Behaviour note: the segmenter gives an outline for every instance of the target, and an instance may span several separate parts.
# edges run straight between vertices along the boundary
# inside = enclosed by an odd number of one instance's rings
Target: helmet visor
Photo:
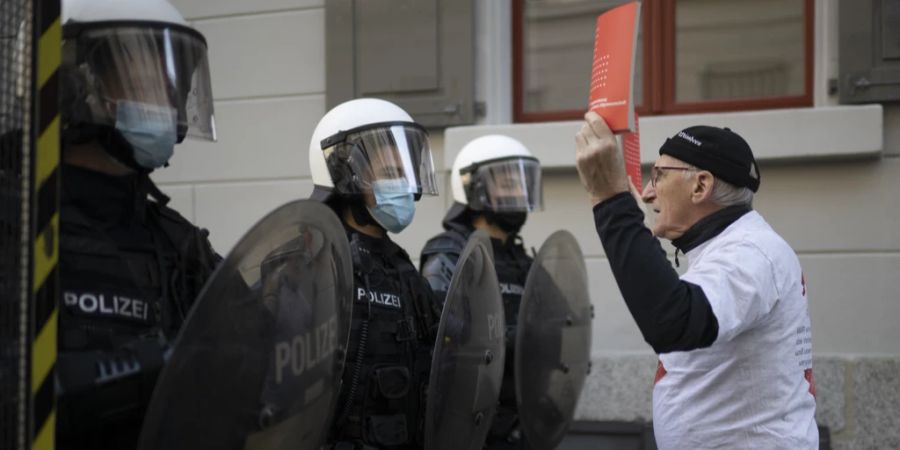
[[[101,23],[89,25],[80,30],[70,27],[63,44],[64,54],[62,69],[65,86],[63,110],[67,112],[67,123],[115,126],[116,110],[121,102],[140,103],[158,107],[168,107],[177,111],[177,125],[179,142],[187,135],[208,140],[215,140],[216,136],[206,43],[200,34],[188,28],[164,24],[129,24],[110,26]],[[65,105],[66,101],[79,105]]]
[[[347,194],[355,194],[371,192],[374,184],[379,184],[381,189],[388,188],[396,192],[431,195],[438,195],[427,131],[416,123],[391,123],[373,124],[336,134],[322,141],[322,146],[331,176],[338,191]],[[389,180],[390,183],[378,183]]]
[[[489,210],[499,212],[529,212],[543,209],[542,198],[543,194],[542,189],[541,168],[537,159],[522,157],[513,157],[484,162],[461,170],[461,175],[464,185],[468,186],[467,198],[469,202],[469,207],[475,210]]]

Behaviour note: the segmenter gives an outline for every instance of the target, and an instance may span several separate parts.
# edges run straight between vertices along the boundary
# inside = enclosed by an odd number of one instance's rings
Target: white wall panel
[[[585,256],[602,256],[604,253],[594,225],[592,207],[575,171],[571,170],[561,170],[550,173],[544,173],[544,211],[531,213],[523,229],[523,236],[526,246],[538,249],[550,234],[561,229],[567,230],[575,236]]]
[[[265,215],[286,202],[301,198],[307,198],[312,190],[312,182],[305,180],[198,185],[195,189],[196,209],[196,224],[210,230],[210,240],[215,250],[224,256],[247,230]]]
[[[324,9],[311,10],[254,16],[241,16],[197,21],[194,26],[206,36],[209,43],[210,65],[213,93],[216,100],[262,96],[274,96],[317,93],[324,93],[325,84],[324,71]]]
[[[800,255],[806,280],[812,321],[814,354],[831,354],[838,353],[900,356],[900,327],[897,322],[900,317],[900,297],[897,280],[900,273],[900,253],[878,254]]]
[[[900,158],[886,158],[877,160],[855,162],[761,167],[761,186],[755,206],[780,234],[799,252],[900,250],[900,195]]]
[[[311,96],[216,102],[216,119],[219,138],[217,142],[212,142],[188,139],[178,146],[170,166],[153,177],[160,182],[183,182],[241,180],[256,180],[273,178],[309,177],[308,146],[315,125],[324,113],[324,95],[317,94]]]
[[[618,290],[608,262],[605,258],[591,258],[586,261],[586,266],[592,303],[594,307],[595,315],[593,322],[592,353],[595,357],[606,354],[622,352],[637,352],[653,354],[652,348],[645,343],[637,326]]]

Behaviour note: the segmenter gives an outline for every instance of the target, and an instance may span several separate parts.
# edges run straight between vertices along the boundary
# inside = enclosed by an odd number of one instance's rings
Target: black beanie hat
[[[694,126],[685,129],[665,141],[659,151],[660,155],[666,154],[704,170],[711,172],[714,176],[739,187],[746,187],[755,192],[759,189],[760,177],[758,167],[748,143],[740,136],[728,128],[720,128],[709,126]]]

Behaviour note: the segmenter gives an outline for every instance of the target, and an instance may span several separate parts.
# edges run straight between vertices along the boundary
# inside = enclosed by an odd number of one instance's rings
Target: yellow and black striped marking
[[[54,449],[55,417],[54,373],[57,354],[58,284],[57,278],[59,227],[58,201],[59,197],[60,161],[60,120],[58,104],[58,74],[61,58],[60,0],[35,0],[35,40],[37,44],[34,85],[37,89],[33,115],[36,144],[32,153],[32,201],[34,206],[32,218],[32,268],[31,275],[33,331],[31,344],[30,389],[32,408],[31,447],[35,450]]]

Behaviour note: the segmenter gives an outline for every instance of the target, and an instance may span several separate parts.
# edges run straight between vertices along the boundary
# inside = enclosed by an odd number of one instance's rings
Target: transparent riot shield
[[[492,249],[489,237],[483,231],[472,234],[460,257],[451,281],[441,317],[432,362],[426,408],[425,449],[430,450],[474,450],[482,448],[497,406],[502,379],[505,353],[504,341],[505,323],[500,290],[494,266]]]
[[[529,272],[520,306],[515,351],[515,372],[517,401],[522,429],[529,447],[536,450],[554,449],[560,443],[572,419],[589,368],[592,312],[588,290],[587,279],[582,253],[575,238],[568,231],[557,231],[548,238],[541,248]]]
[[[317,449],[324,441],[337,399],[349,331],[352,285],[352,270],[349,245],[341,223],[329,208],[315,201],[298,200],[279,207],[260,221],[241,239],[204,287],[184,325],[156,387],[148,409],[138,448],[143,449]]]

